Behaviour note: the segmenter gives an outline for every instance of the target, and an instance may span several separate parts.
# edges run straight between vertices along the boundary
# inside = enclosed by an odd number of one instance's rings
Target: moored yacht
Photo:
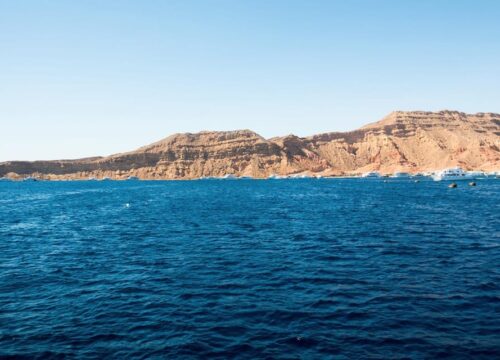
[[[362,177],[365,178],[377,178],[381,177],[380,173],[375,171],[371,172],[368,172],[363,174]]]
[[[472,175],[464,171],[461,168],[457,167],[455,168],[447,169],[434,173],[432,177],[434,181],[449,180],[468,180],[476,178]]]
[[[481,178],[485,177],[485,173],[481,171],[467,171],[467,173],[468,175],[473,177],[476,178]]]
[[[236,175],[232,174],[227,174],[222,177],[221,178],[221,179],[232,180],[237,179]]]
[[[285,175],[284,175],[272,174],[268,176],[267,179],[285,179],[289,177]]]
[[[295,174],[289,175],[288,177],[292,179],[304,179],[312,177],[306,173],[297,173]]]
[[[406,172],[396,172],[391,176],[394,178],[409,178],[410,176],[410,174]]]

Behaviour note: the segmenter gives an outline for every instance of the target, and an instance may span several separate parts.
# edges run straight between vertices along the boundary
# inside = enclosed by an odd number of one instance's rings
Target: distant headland
[[[82,179],[125,179],[129,178],[150,179],[188,179],[231,176],[261,178],[290,175],[329,176],[348,176],[374,171],[384,174],[399,172],[417,173],[457,166],[467,170],[496,171],[500,169],[500,114],[490,113],[467,114],[455,111],[424,112],[420,111],[405,112],[397,110],[381,120],[354,131],[325,133],[308,137],[288,136],[266,139],[249,130],[227,131],[208,131],[197,133],[176,134],[133,151],[109,156],[69,160],[37,161],[11,161],[0,163],[0,177],[15,179],[30,177],[49,180]]]

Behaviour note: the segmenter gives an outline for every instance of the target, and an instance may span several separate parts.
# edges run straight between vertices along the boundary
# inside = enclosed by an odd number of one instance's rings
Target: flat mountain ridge
[[[108,156],[71,160],[37,161],[12,161],[0,163],[0,176],[15,178],[30,176],[48,179],[86,179],[90,177],[101,178],[124,179],[133,176],[143,179],[189,179],[203,177],[219,177],[229,175],[263,178],[273,175],[303,174],[329,176],[353,175],[375,170],[381,173],[430,171],[457,166],[470,170],[496,171],[500,169],[500,114],[492,113],[465,114],[461,112],[444,110],[437,112],[413,111],[394,111],[378,122],[366,125],[354,131],[325,133],[306,137],[291,135],[266,139],[251,130],[221,131],[176,134],[133,151]]]

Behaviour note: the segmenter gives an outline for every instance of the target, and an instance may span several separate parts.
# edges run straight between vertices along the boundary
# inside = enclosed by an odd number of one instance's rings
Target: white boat
[[[285,175],[283,175],[272,174],[268,176],[268,179],[285,179],[289,177]]]
[[[135,176],[130,176],[126,179],[129,181],[135,181],[139,180],[139,178]]]
[[[406,172],[396,172],[391,176],[394,178],[409,178],[410,176],[410,174]]]
[[[380,173],[374,171],[372,172],[368,172],[363,174],[362,177],[365,178],[379,178],[381,177]]]
[[[480,178],[485,177],[485,173],[481,171],[467,171],[467,173],[468,175],[473,177],[477,179],[478,178]]]
[[[431,173],[426,173],[428,172],[423,173],[419,172],[411,175],[411,178],[417,180],[424,180],[429,179],[431,178],[433,174]]]
[[[312,177],[308,175],[303,173],[299,173],[297,174],[293,174],[289,176],[289,178],[294,179],[304,179]]]
[[[237,179],[237,177],[233,174],[227,174],[223,176],[222,179]]]
[[[467,180],[474,179],[475,177],[464,171],[461,168],[457,167],[455,168],[447,169],[434,173],[432,177],[434,181],[451,180]]]

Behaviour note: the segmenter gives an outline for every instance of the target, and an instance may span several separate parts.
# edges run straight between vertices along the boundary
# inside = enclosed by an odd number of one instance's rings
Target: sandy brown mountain
[[[17,161],[0,163],[0,176],[19,178],[30,176],[48,179],[86,179],[90,177],[124,179],[130,176],[136,176],[143,179],[185,179],[232,174],[239,176],[267,177],[273,174],[286,175],[299,173],[327,175],[357,174],[374,170],[382,173],[431,171],[456,166],[471,170],[500,170],[500,114],[488,113],[467,114],[454,111],[426,112],[393,112],[380,121],[350,132],[335,132],[306,137],[299,137],[292,135],[267,140],[250,130],[177,134],[131,152],[102,157],[70,160],[25,162]]]

